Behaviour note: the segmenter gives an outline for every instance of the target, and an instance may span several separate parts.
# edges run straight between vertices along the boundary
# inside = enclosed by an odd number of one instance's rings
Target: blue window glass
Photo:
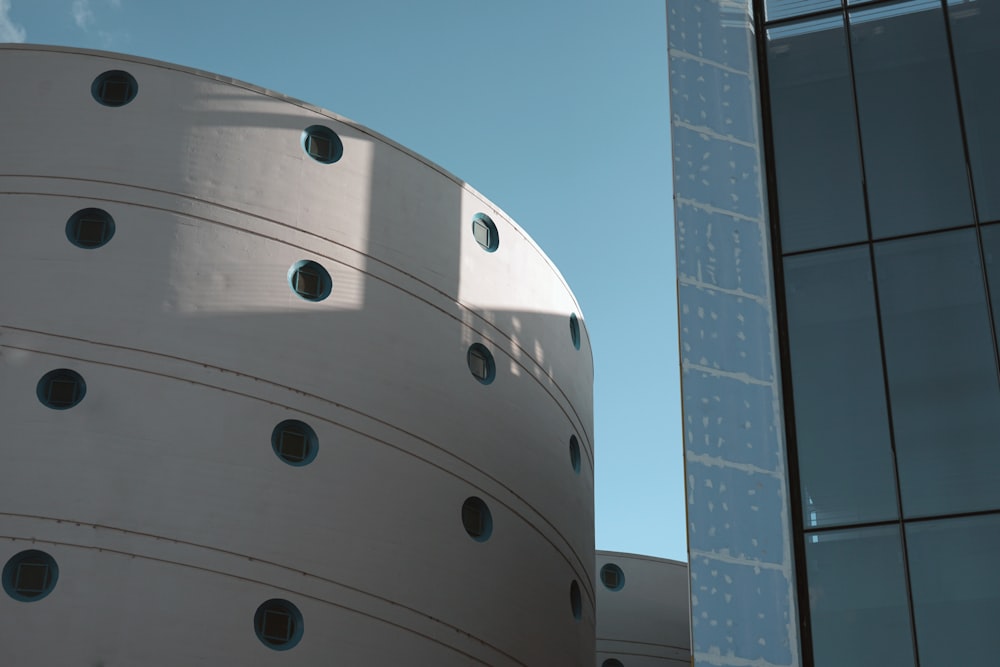
[[[571,465],[575,473],[579,474],[581,467],[581,453],[579,443],[577,438],[575,435],[571,435],[569,442],[569,452]]]
[[[979,219],[984,222],[1000,220],[1000,189],[996,185],[1000,180],[1000,122],[1000,86],[997,79],[997,64],[1000,60],[1000,2],[965,1],[948,3],[948,15],[950,20],[955,59]]]
[[[491,384],[495,378],[496,372],[496,367],[493,355],[485,346],[479,343],[474,343],[469,348],[467,354],[467,361],[469,369],[473,376],[482,384]]]
[[[318,450],[318,439],[314,430],[306,424],[298,420],[286,420],[279,423],[272,432],[272,447],[279,458],[290,465],[297,466],[303,466],[312,462],[316,457]]]
[[[581,333],[579,320],[575,313],[570,315],[569,323],[571,339],[573,346],[578,350],[580,349],[581,341]]]
[[[95,100],[104,106],[113,107],[120,107],[128,104],[135,99],[138,92],[138,85],[134,77],[127,72],[119,70],[111,70],[98,75],[93,81],[91,91]]]
[[[800,16],[809,13],[826,10],[835,9],[840,6],[840,0],[765,0],[765,17],[769,21]]]
[[[294,292],[302,298],[311,301],[321,301],[328,297],[332,290],[332,279],[326,269],[316,262],[308,260],[301,260],[291,267],[288,274],[289,284]]]
[[[1000,425],[1000,393],[982,270],[975,231],[965,229],[875,244],[875,254],[887,371],[903,512],[908,518],[1000,508],[1000,447],[996,446]]]
[[[29,602],[40,600],[49,594],[54,588],[58,579],[58,567],[54,559],[47,553],[37,550],[26,550],[15,555],[8,560],[3,569],[2,578],[3,587],[9,596],[18,601]]]
[[[45,374],[39,381],[36,387],[36,394],[40,401],[47,407],[58,410],[64,410],[74,407],[82,401],[86,393],[86,383],[80,374],[70,369],[56,369]]]
[[[111,239],[115,232],[115,223],[111,215],[102,209],[92,208],[87,208],[76,212],[68,220],[66,226],[66,234],[69,241],[80,248],[93,249],[103,246]]]
[[[330,128],[320,125],[313,125],[304,130],[301,138],[303,149],[308,156],[321,163],[330,164],[339,160],[343,155],[343,145],[338,135]]]
[[[574,619],[578,621],[582,620],[582,600],[580,588],[578,582],[574,580],[571,584],[570,589],[571,612]]]
[[[1000,515],[980,516],[911,523],[906,528],[909,567],[919,654],[921,665],[986,665],[995,663],[1000,652],[1000,634],[996,629],[996,620],[1000,615],[1000,570],[997,566],[997,555],[1000,551]]]
[[[911,2],[882,4],[850,12],[850,29],[869,206],[873,237],[880,238],[971,224],[973,220],[956,97],[941,2],[937,0],[915,0]]]
[[[472,224],[473,237],[482,248],[488,252],[493,252],[497,250],[499,246],[499,237],[497,227],[490,217],[482,213],[478,213],[473,217]]]
[[[993,313],[994,323],[994,331],[1000,332],[1000,225],[993,224],[982,228],[981,233]]]
[[[786,258],[784,265],[788,337],[794,406],[796,443],[804,525],[809,528],[894,519],[898,514],[895,479],[870,254],[866,246],[811,253]]]
[[[600,579],[603,585],[608,589],[614,591],[619,591],[625,586],[625,576],[623,571],[617,564],[609,563],[602,566],[600,573]]]
[[[782,251],[786,253],[867,240],[868,236],[862,185],[861,166],[846,36],[842,16],[835,16],[789,24],[767,30],[767,54],[779,220]]]
[[[484,501],[474,496],[466,499],[461,510],[461,520],[466,531],[475,541],[485,542],[491,537],[493,526],[492,514]]]
[[[812,642],[815,667],[913,667],[914,661],[899,526],[836,530],[805,536]]]
[[[274,650],[289,650],[298,644],[302,637],[304,628],[302,615],[296,606],[287,600],[279,599],[270,599],[260,605],[254,614],[254,630],[259,640],[266,646]]]

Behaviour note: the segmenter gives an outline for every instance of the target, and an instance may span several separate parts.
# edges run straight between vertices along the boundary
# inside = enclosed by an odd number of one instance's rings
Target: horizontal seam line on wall
[[[0,535],[0,538],[36,543],[41,543],[67,547],[105,552],[188,568],[245,581],[290,593],[347,610],[399,628],[425,638],[472,659],[482,664],[489,664],[464,651],[414,629],[363,611],[314,595],[269,582],[189,563],[110,548],[85,545],[55,540],[7,535]],[[485,646],[510,659],[519,665],[525,665],[497,647],[459,628],[412,608],[383,597],[315,575],[292,568],[281,566],[272,562],[189,542],[95,524],[63,519],[67,523],[74,523],[150,537],[211,550],[279,567],[331,584],[341,586],[411,612],[482,643]],[[61,521],[47,517],[1,513],[0,515],[28,517]]]
[[[416,440],[460,462],[494,483],[533,511],[552,531],[559,538],[576,561],[576,566],[548,536],[521,513],[499,498],[497,502],[523,521],[545,540],[576,573],[584,585],[591,603],[595,604],[594,590],[587,574],[587,568],[566,537],[548,518],[511,488],[485,471],[459,457],[442,446],[370,415],[323,397],[243,373],[204,363],[140,349],[127,347],[5,325],[0,325],[0,330],[8,329],[81,342],[93,345],[125,350],[174,360],[266,384],[334,406],[347,411]],[[225,392],[280,407],[339,427],[391,448],[435,468],[485,493],[486,490],[455,472],[422,457],[398,445],[322,415],[245,392],[229,389],[202,381],[122,364],[105,362],[3,343],[0,348],[13,349],[138,372],[197,385]]]
[[[160,189],[102,180],[28,174],[0,174],[0,178],[15,177],[88,182],[149,191],[193,201],[212,207],[216,207],[291,230],[339,247],[405,276],[458,306],[494,331],[533,363],[535,368],[551,382],[572,413],[571,418],[564,406],[528,367],[501,347],[497,346],[511,361],[521,368],[552,397],[569,421],[575,424],[584,438],[588,462],[592,470],[594,466],[594,445],[576,408],[556,380],[534,356],[505,332],[474,309],[429,283],[385,261],[339,242],[312,232],[269,218],[218,203]],[[249,230],[243,227],[204,216],[165,207],[123,200],[59,193],[24,191],[0,191],[0,195],[47,196],[104,201],[153,210],[198,220],[262,238],[310,253],[349,268],[403,292],[437,310],[495,345],[495,341],[485,333],[439,306],[396,283],[366,270],[351,266],[340,260],[307,247],[276,237]]]

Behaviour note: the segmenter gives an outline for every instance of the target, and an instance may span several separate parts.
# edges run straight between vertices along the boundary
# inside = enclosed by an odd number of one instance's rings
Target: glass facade
[[[1000,615],[1000,439],[1000,159],[1000,0],[915,0],[895,1],[757,0],[762,95],[782,370],[803,662],[817,667],[977,665],[996,664],[1000,643],[991,621]]]
[[[787,462],[781,416],[782,394],[764,159],[755,30],[749,2],[673,0],[667,6],[669,75],[681,365],[693,663],[718,667],[800,667],[798,616]]]

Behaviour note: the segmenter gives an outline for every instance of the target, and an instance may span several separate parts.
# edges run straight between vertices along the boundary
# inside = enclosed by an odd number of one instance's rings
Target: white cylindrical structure
[[[596,667],[688,667],[691,661],[688,567],[686,563],[641,555],[599,550],[596,554],[597,629]]]
[[[144,665],[583,665],[592,662],[594,647],[592,356],[580,308],[558,271],[522,229],[480,194],[431,163],[358,125],[309,105],[224,77],[129,56],[31,45],[0,45],[0,67],[5,93],[0,104],[0,196],[4,241],[0,246],[0,382],[5,432],[0,480],[0,548],[5,594],[0,594],[0,640],[7,665]]]

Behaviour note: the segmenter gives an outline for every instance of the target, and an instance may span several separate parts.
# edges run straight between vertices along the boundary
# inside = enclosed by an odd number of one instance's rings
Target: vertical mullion
[[[846,44],[856,126],[862,190],[868,237],[869,257],[879,345],[882,366],[883,388],[885,399],[888,431],[892,458],[897,508],[897,524],[899,532],[908,615],[909,619],[912,648],[915,666],[919,667],[920,662],[909,568],[901,489],[894,425],[892,401],[889,383],[880,294],[868,194],[867,180],[856,79],[850,16],[847,5],[847,0],[843,0],[843,9]]]
[[[997,375],[998,385],[1000,387],[1000,348],[996,329],[988,275],[986,267],[986,261],[972,169],[968,138],[966,128],[956,61],[947,0],[941,0],[942,13],[945,30],[949,62],[951,70],[965,165],[976,235],[988,316],[991,335],[993,344],[994,360]]]
[[[761,127],[771,248],[770,253],[774,286],[774,302],[778,336],[779,368],[788,478],[789,503],[792,531],[790,536],[796,586],[796,607],[798,617],[801,659],[803,665],[810,667],[814,664],[804,536],[801,490],[798,469],[797,442],[795,427],[790,352],[788,341],[788,328],[780,234],[778,200],[767,61],[767,41],[764,14],[764,0],[752,0],[756,41],[759,107],[761,114]]]

